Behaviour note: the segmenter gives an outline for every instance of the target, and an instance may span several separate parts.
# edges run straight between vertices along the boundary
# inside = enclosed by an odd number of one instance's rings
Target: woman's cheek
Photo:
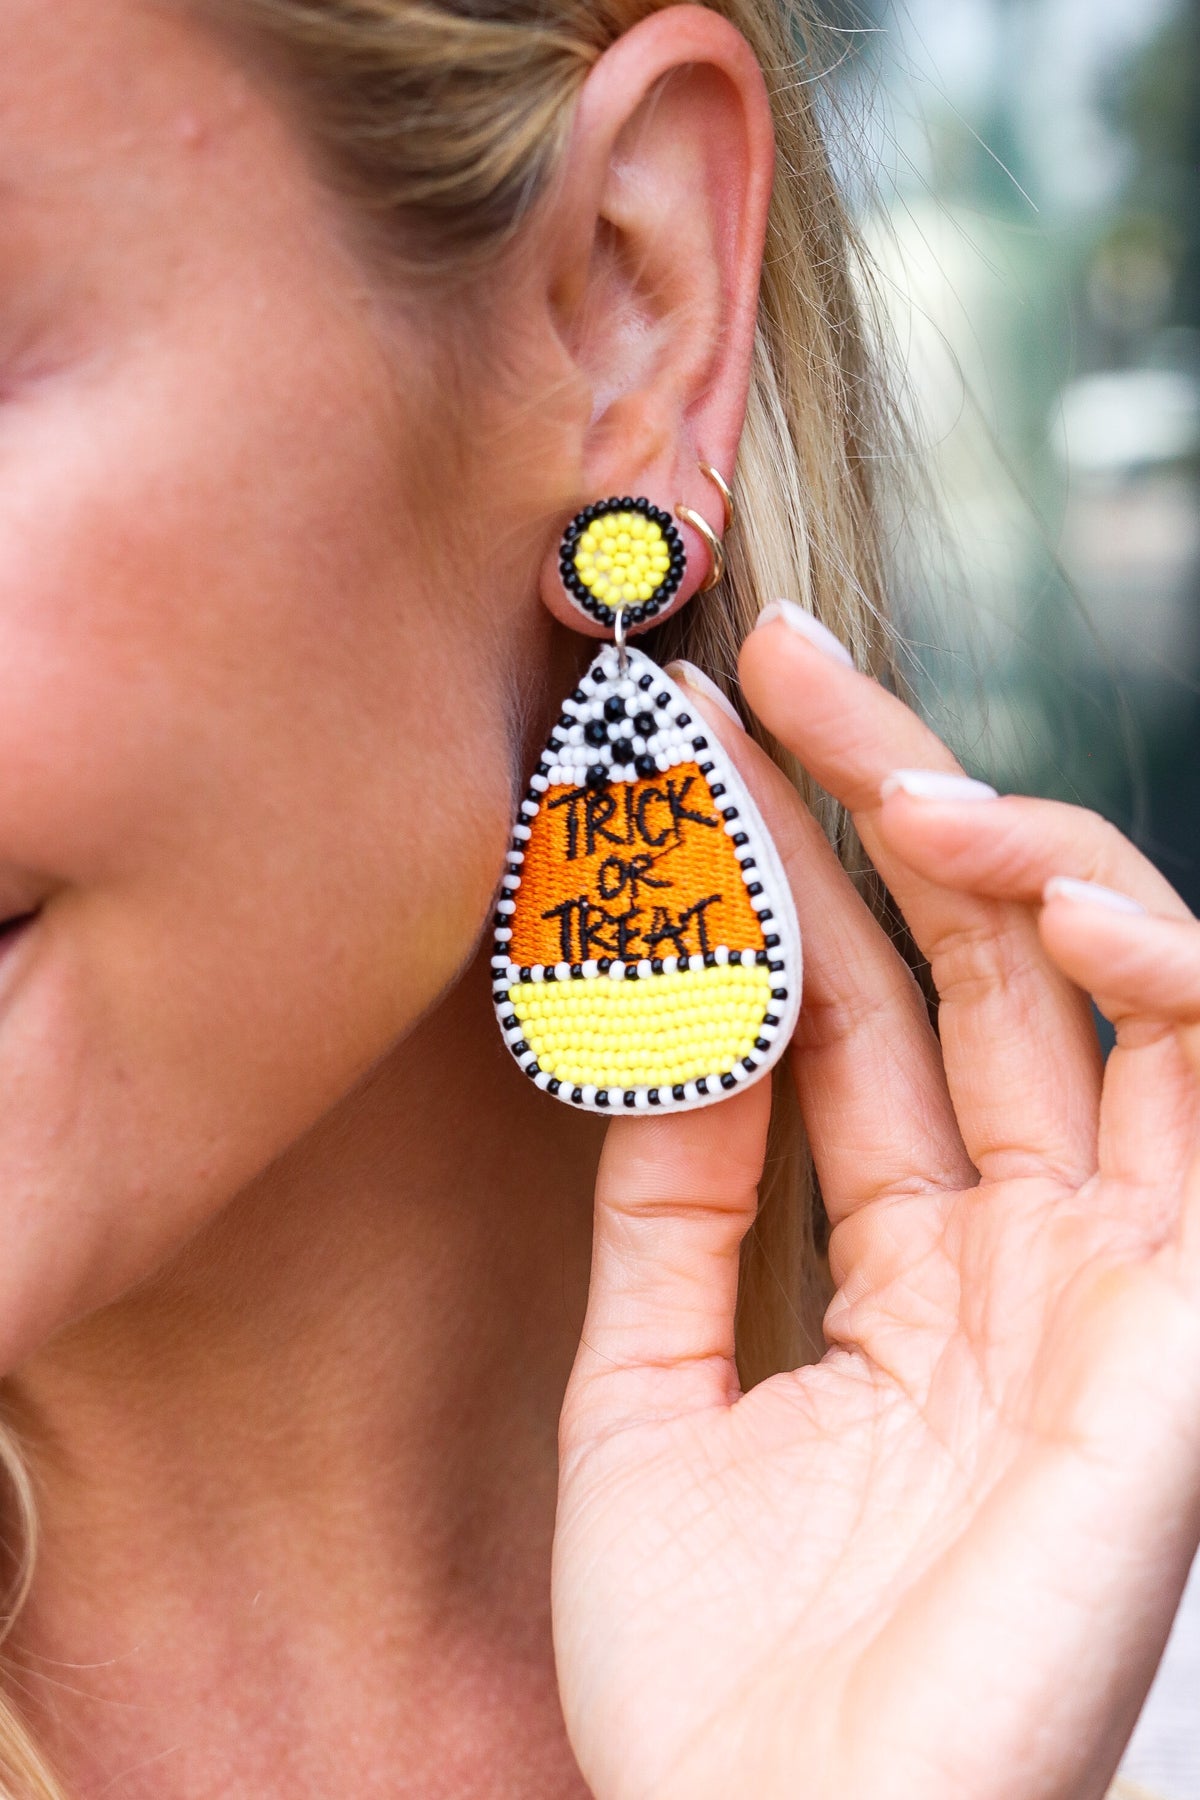
[[[399,581],[390,536],[372,547],[349,506],[294,468],[288,509],[351,522],[343,540],[328,524],[318,546],[279,530],[279,443],[260,442],[258,459],[277,462],[275,479],[215,492],[187,470],[186,446],[206,432],[176,409],[157,458],[130,458],[140,425],[115,406],[88,442],[59,433],[39,491],[36,456],[0,511],[0,865],[43,880],[46,898],[0,1010],[0,1226],[6,1245],[0,1292],[0,1367],[58,1324],[110,1299],[150,1272],[354,1085],[459,975],[487,921],[509,826],[511,775],[503,674],[468,627],[470,606],[431,607],[438,576],[411,567]],[[360,499],[376,473],[330,458]]]
[[[240,790],[203,769],[174,766],[181,793],[215,804],[158,811],[157,857],[145,821],[128,871],[113,867],[97,880],[71,878],[72,810],[43,770],[43,794],[58,801],[61,841],[23,834],[53,868],[56,882],[32,927],[0,1009],[0,1226],[7,1246],[0,1281],[0,1358],[26,1353],[42,1332],[112,1298],[155,1267],[326,1112],[406,1033],[462,971],[487,920],[508,823],[508,781],[464,783],[457,754],[410,765],[367,801],[349,768],[291,789],[258,783],[252,755],[243,764]],[[112,790],[109,823],[138,804],[110,764],[105,780],[72,784],[70,757],[59,771],[72,800],[95,808],[79,830],[90,857],[104,842],[98,825]]]

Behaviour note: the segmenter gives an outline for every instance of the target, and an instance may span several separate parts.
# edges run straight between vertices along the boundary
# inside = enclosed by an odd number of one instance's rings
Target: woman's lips
[[[51,892],[45,879],[0,864],[0,1000],[6,1008],[28,959],[27,953],[37,935],[34,928],[46,908]]]
[[[27,936],[29,929],[38,916],[38,909],[0,920],[0,967],[4,964],[20,942]]]

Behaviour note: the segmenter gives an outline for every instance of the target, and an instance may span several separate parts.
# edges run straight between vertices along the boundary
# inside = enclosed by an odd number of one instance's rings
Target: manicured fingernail
[[[665,672],[677,681],[689,686],[698,694],[708,699],[715,705],[740,729],[745,729],[743,722],[730,700],[711,678],[694,664],[682,659],[667,664]]]
[[[880,792],[883,800],[898,792],[920,799],[949,802],[977,802],[998,798],[997,790],[988,784],[969,777],[948,772],[922,769],[902,769],[891,772],[882,782]]]
[[[809,642],[812,646],[831,658],[850,667],[854,667],[854,659],[847,647],[823,624],[811,614],[795,603],[785,598],[769,601],[762,609],[755,624],[755,629],[777,618],[781,619],[794,633]]]
[[[1144,915],[1147,909],[1130,896],[1097,883],[1064,876],[1056,876],[1046,882],[1043,892],[1043,899],[1045,903],[1054,898],[1063,898],[1076,903],[1090,904],[1128,915]]]

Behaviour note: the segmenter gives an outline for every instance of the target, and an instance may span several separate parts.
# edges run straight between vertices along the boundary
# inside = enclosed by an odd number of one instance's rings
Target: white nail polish
[[[1056,876],[1046,882],[1043,892],[1043,901],[1047,902],[1054,898],[1062,898],[1076,903],[1089,904],[1127,915],[1144,915],[1148,910],[1130,896],[1097,883],[1064,876]]]
[[[741,718],[730,700],[707,674],[690,662],[680,659],[667,664],[665,672],[675,680],[684,684],[709,700],[720,709],[725,716],[740,729],[745,729]]]
[[[883,801],[898,792],[914,798],[947,802],[977,802],[998,798],[997,790],[988,784],[963,775],[940,771],[921,769],[902,769],[891,772],[882,782],[880,792]]]
[[[849,667],[855,667],[852,653],[825,625],[796,603],[786,599],[777,599],[767,603],[762,609],[755,624],[756,629],[776,618],[781,619],[788,628],[827,656]]]

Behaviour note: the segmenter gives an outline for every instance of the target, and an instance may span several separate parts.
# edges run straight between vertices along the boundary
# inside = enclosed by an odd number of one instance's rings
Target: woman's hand
[[[1111,826],[1074,808],[894,777],[895,771],[955,771],[949,752],[902,704],[776,617],[751,634],[742,657],[743,691],[764,722],[853,813],[863,840],[931,963],[941,999],[939,1043],[916,985],[782,776],[713,710],[708,715],[753,787],[792,880],[805,943],[806,990],[792,1064],[831,1223],[834,1281],[824,1360],[739,1394],[732,1353],[738,1244],[753,1219],[769,1101],[767,1082],[699,1114],[613,1122],[600,1168],[590,1306],[561,1421],[562,1475],[554,1571],[555,1634],[564,1711],[580,1767],[600,1800],[1096,1800],[1114,1771],[1161,1652],[1200,1532],[1200,927],[1161,876]],[[1115,1021],[1118,1048],[1101,1064],[1087,994]],[[1141,904],[1121,909],[1056,877],[1099,882]]]

